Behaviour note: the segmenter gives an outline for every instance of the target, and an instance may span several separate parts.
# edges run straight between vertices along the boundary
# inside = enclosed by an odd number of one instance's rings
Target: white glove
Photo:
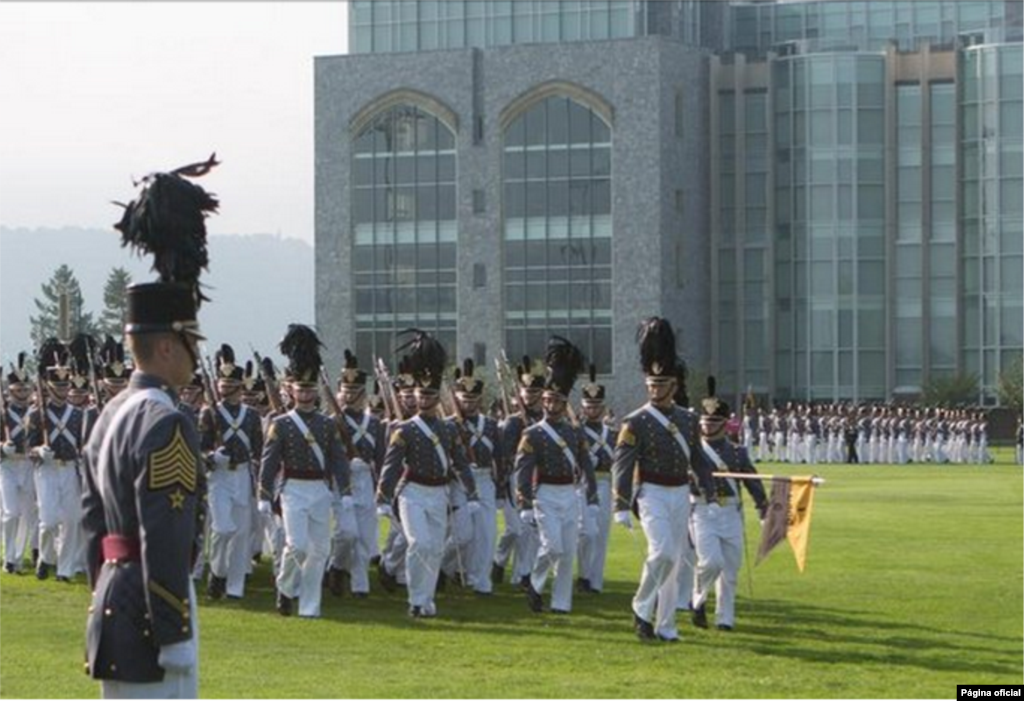
[[[532,525],[535,524],[535,515],[533,509],[524,509],[520,511],[520,518],[522,522],[528,525]]]
[[[158,665],[166,671],[182,674],[190,672],[196,666],[196,647],[194,639],[182,642],[161,646],[158,655]]]
[[[342,510],[351,510],[354,506],[354,502],[353,498],[349,495],[345,495],[340,498],[340,506]]]
[[[479,502],[475,500],[467,502],[467,509],[470,516],[473,516],[481,511],[481,507]]]
[[[271,517],[273,512],[271,502],[266,500],[259,500],[257,506],[258,512],[265,517]]]
[[[212,453],[211,457],[216,467],[225,467],[229,465],[232,460],[222,446]]]
[[[619,524],[631,530],[633,528],[631,515],[629,511],[624,510],[622,511],[616,511],[613,516],[615,523]]]
[[[42,462],[47,462],[53,459],[54,452],[49,446],[43,445],[32,449],[37,458]]]
[[[16,451],[16,447],[13,443],[9,442],[5,442],[0,445],[0,452],[5,456],[9,456],[13,455]]]
[[[393,518],[393,512],[391,506],[387,504],[381,504],[377,506],[376,511],[378,517],[385,518]]]

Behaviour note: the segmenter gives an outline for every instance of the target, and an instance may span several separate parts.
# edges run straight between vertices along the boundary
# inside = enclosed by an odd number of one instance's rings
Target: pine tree
[[[98,331],[100,335],[109,335],[117,337],[122,335],[127,311],[127,302],[126,289],[131,283],[131,275],[127,270],[121,267],[113,268],[104,287],[104,309],[100,317],[98,325]]]
[[[37,349],[46,338],[61,335],[58,327],[61,292],[66,292],[68,301],[68,338],[60,340],[70,341],[77,333],[83,332],[95,335],[96,325],[92,314],[84,312],[84,301],[79,282],[68,264],[62,264],[54,273],[49,282],[42,285],[42,299],[37,297],[34,301],[39,314],[30,318],[31,328],[31,339]]]

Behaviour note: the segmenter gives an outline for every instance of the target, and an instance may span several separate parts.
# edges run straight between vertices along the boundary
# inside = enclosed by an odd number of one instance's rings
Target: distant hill
[[[263,354],[280,359],[277,346],[289,323],[314,323],[314,254],[312,246],[298,239],[258,234],[254,235],[218,235],[209,237],[210,271],[203,276],[211,302],[203,305],[199,315],[211,354],[223,341],[232,345],[241,358],[249,359],[250,343]],[[113,267],[125,267],[135,282],[155,280],[157,275],[149,269],[151,258],[140,259],[121,246],[117,231],[73,228],[49,229],[0,228],[0,353],[5,362],[13,358],[19,350],[31,350],[30,317],[37,312],[33,299],[42,297],[41,287],[61,264],[69,265],[81,285],[86,310],[98,318],[103,308],[103,288]]]

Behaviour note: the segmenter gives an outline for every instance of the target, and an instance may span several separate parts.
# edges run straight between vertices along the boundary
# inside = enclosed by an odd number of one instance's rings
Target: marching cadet
[[[250,566],[251,552],[250,536],[253,519],[253,462],[263,451],[263,432],[259,414],[242,402],[243,368],[236,363],[233,348],[223,343],[216,355],[216,379],[220,401],[206,408],[200,416],[200,427],[202,447],[210,466],[208,503],[210,523],[208,596],[216,601],[226,595],[233,599],[240,599],[244,594],[246,574]]]
[[[479,509],[473,475],[455,427],[439,416],[439,396],[447,355],[442,345],[423,331],[410,329],[415,338],[397,350],[410,349],[408,368],[416,383],[417,414],[397,426],[391,434],[377,491],[378,516],[389,518],[395,516],[392,504],[397,498],[400,526],[407,542],[405,562],[410,616],[415,618],[436,616],[435,592],[440,572],[447,524],[448,481],[455,476],[462,481],[467,493],[467,509],[473,516]]]
[[[383,425],[367,408],[367,373],[359,368],[357,359],[348,348],[344,350],[345,364],[341,372],[338,399],[356,454],[350,463],[355,529],[355,538],[342,539],[332,544],[332,555],[329,570],[329,587],[333,595],[340,595],[344,588],[344,580],[348,580],[351,593],[358,598],[369,596],[369,564],[379,532],[375,500],[376,483],[386,446]]]
[[[9,398],[4,403],[5,410],[2,419],[2,436],[3,442],[0,446],[0,492],[2,496],[2,533],[5,559],[4,568],[8,574],[20,574],[25,551],[33,534],[37,533],[38,521],[34,473],[28,454],[28,418],[33,390],[30,377],[24,365],[25,353],[19,353],[16,365],[12,364],[11,371],[6,377]]]
[[[583,434],[566,419],[567,403],[577,376],[585,368],[582,352],[568,340],[558,336],[551,336],[546,354],[547,376],[542,398],[544,418],[524,431],[517,450],[514,469],[517,502],[522,522],[528,526],[536,524],[539,538],[538,553],[526,587],[527,605],[536,613],[544,610],[542,594],[549,573],[553,578],[550,607],[551,613],[568,614],[571,610],[573,587],[573,561],[578,543],[580,511],[576,490],[577,481],[586,485],[588,510],[596,511],[598,507],[593,463]]]
[[[698,442],[698,420],[693,412],[678,407],[673,400],[677,385],[675,334],[668,320],[653,316],[642,322],[638,331],[641,361],[649,402],[624,419],[617,441],[613,471],[614,521],[632,529],[631,510],[639,517],[648,543],[648,551],[639,586],[632,603],[634,628],[641,641],[660,639],[668,641],[678,640],[675,616],[678,599],[678,570],[686,541],[690,507],[689,498],[691,473],[695,473],[702,493],[713,503],[716,499],[709,467]]]
[[[266,435],[272,421],[284,411],[280,398],[280,392],[273,363],[268,357],[260,358],[260,370],[254,370],[253,364],[247,361],[243,384],[243,401],[256,410],[260,416],[262,435]],[[251,541],[254,564],[258,564],[265,548],[269,553],[272,561],[272,571],[275,578],[279,573],[284,544],[284,533],[280,518],[280,502],[272,502],[271,515],[266,516],[257,509],[252,510],[254,515]],[[257,488],[259,483],[259,463],[255,466],[255,475]]]
[[[105,408],[86,448],[84,459],[83,521],[87,537],[88,573],[93,592],[87,627],[87,673],[100,680],[105,698],[196,698],[198,690],[198,627],[194,587],[190,577],[196,544],[196,509],[202,495],[199,474],[203,468],[197,429],[177,408],[176,388],[187,384],[198,363],[197,340],[202,338],[195,314],[201,301],[197,276],[207,263],[204,216],[217,208],[217,200],[181,176],[201,176],[217,164],[212,155],[208,162],[146,177],[140,198],[126,206],[119,228],[125,244],[153,254],[161,282],[134,284],[127,289],[126,336],[137,365],[128,384]]]
[[[714,477],[715,501],[698,494],[690,494],[697,559],[695,590],[691,615],[694,626],[707,628],[706,604],[711,588],[715,588],[715,622],[719,630],[730,631],[735,627],[735,606],[736,588],[744,550],[744,528],[739,480],[752,496],[761,521],[767,513],[768,501],[761,480]],[[700,418],[701,448],[706,457],[718,472],[757,474],[745,448],[726,438],[726,421],[729,415],[729,406],[717,397],[714,376],[708,376],[708,397],[702,403],[703,412]]]
[[[586,593],[598,593],[602,591],[612,511],[611,496],[611,470],[614,454],[613,450],[614,436],[611,426],[605,421],[607,410],[605,400],[606,388],[596,382],[596,368],[592,363],[589,368],[589,382],[582,387],[582,411],[584,418],[581,428],[588,443],[588,451],[595,470],[598,508],[594,520],[586,518],[595,511],[586,508],[586,491],[583,484],[578,490],[578,498],[585,523],[580,530],[578,549],[578,571],[577,590]]]
[[[514,498],[512,464],[523,431],[543,418],[541,399],[545,380],[542,372],[534,372],[531,357],[524,355],[517,371],[518,402],[520,409],[507,418],[501,428],[503,454],[507,456],[506,465],[506,474],[499,475],[496,487],[498,491],[498,506],[504,513],[505,529],[497,545],[491,573],[492,583],[497,584],[503,581],[506,567],[514,553],[512,580],[525,590],[535,560],[538,546],[536,529],[521,522]]]
[[[392,518],[385,546],[378,564],[378,577],[381,584],[388,592],[394,592],[398,586],[405,586],[407,580],[405,567],[407,543],[404,533]],[[417,413],[416,380],[409,370],[407,359],[403,357],[398,363],[398,372],[393,379],[393,384],[398,403],[396,414],[387,424],[385,429],[386,443],[389,444],[392,436],[402,422],[413,417]]]
[[[67,402],[71,381],[70,355],[67,347],[54,337],[43,342],[38,358],[39,367],[45,370],[45,391],[49,398],[45,403],[38,400],[29,415],[31,454],[37,465],[35,478],[39,515],[39,533],[40,553],[35,575],[41,580],[46,579],[51,568],[56,567],[57,581],[70,581],[80,560],[81,485],[78,469],[83,413]]]
[[[285,373],[286,383],[295,403],[293,409],[273,419],[268,429],[261,462],[259,512],[267,519],[273,514],[272,500],[280,499],[285,539],[280,571],[276,578],[278,612],[284,616],[292,615],[296,597],[299,617],[320,617],[322,580],[330,550],[330,518],[335,493],[351,508],[349,465],[337,422],[316,408],[322,362],[319,350],[322,345],[312,328],[291,323],[279,349],[290,361]]]
[[[68,403],[82,412],[82,426],[80,440],[80,445],[84,446],[88,440],[99,414],[99,407],[93,400],[91,377],[93,370],[91,360],[97,345],[95,339],[87,334],[79,333],[69,346],[72,372],[70,380],[71,384],[68,394]],[[97,403],[100,398],[96,397]]]
[[[687,532],[682,548],[677,577],[678,584],[677,611],[691,611],[695,582],[695,566],[696,556],[694,546],[692,530],[692,519],[688,519]],[[677,359],[676,372],[676,387],[673,397],[674,404],[685,411],[690,412],[690,403],[686,386],[688,372],[685,364],[681,359]],[[692,484],[692,474],[690,478]]]
[[[477,595],[487,596],[493,593],[493,583],[490,576],[497,541],[496,476],[502,473],[503,456],[500,434],[497,422],[479,411],[485,382],[474,376],[475,369],[473,361],[468,358],[463,361],[461,373],[457,371],[454,387],[454,398],[458,405],[456,415],[450,418],[457,430],[462,431],[472,455],[471,467],[480,507],[470,520],[471,539],[464,551],[465,557],[453,549],[451,558],[446,552],[446,561],[459,557],[466,571],[467,583]]]
[[[198,431],[199,421],[199,417],[203,408],[203,379],[201,373],[195,372],[188,384],[181,387],[179,391],[180,399],[178,408],[188,417],[192,420]]]

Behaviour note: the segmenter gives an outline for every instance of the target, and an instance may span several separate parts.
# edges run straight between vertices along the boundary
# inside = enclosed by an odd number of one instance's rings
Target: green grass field
[[[1024,683],[1024,479],[1009,450],[1002,449],[995,466],[817,466],[814,471],[828,481],[816,491],[807,570],[798,574],[789,544],[782,544],[761,566],[741,572],[736,631],[697,630],[681,617],[682,644],[640,644],[633,635],[629,605],[642,561],[643,537],[614,528],[604,594],[575,596],[571,617],[531,614],[521,593],[506,584],[485,601],[456,588],[438,596],[439,618],[411,621],[403,596],[375,589],[368,600],[325,597],[322,620],[283,619],[273,611],[273,591],[266,564],[256,573],[246,601],[200,605],[200,694],[209,698],[400,697],[520,698],[543,697],[606,698],[953,698],[958,684]],[[89,597],[85,582],[66,584],[0,574],[0,698],[96,698],[100,687],[82,672],[85,615]],[[757,522],[747,500],[748,553],[756,552]],[[760,471],[807,475],[806,468],[766,464]]]

